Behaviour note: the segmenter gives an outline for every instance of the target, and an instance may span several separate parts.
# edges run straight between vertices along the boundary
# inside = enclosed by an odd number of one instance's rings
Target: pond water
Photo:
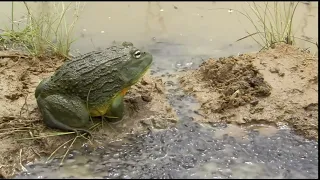
[[[82,9],[79,14],[79,18],[75,25],[74,32],[74,37],[78,39],[73,45],[73,49],[76,49],[83,53],[100,47],[101,48],[107,46],[113,41],[132,41],[138,46],[146,46],[155,41],[161,41],[172,42],[185,45],[192,54],[203,54],[219,56],[223,56],[234,53],[253,51],[258,49],[253,40],[249,38],[236,43],[236,40],[247,35],[246,30],[251,33],[257,32],[251,22],[243,15],[238,12],[248,13],[255,23],[258,24],[258,19],[254,18],[253,11],[249,8],[254,4],[245,2],[177,2],[172,1],[170,2],[82,2],[81,4],[71,3],[71,9],[66,13],[68,22],[66,26],[70,27],[77,5]],[[317,42],[318,36],[318,2],[301,2],[297,8],[293,20],[293,29],[295,37],[302,38]],[[16,26],[20,23],[20,27],[25,21],[26,13],[26,9],[23,3],[19,2],[14,2],[14,14],[13,18]],[[11,2],[1,2],[0,13],[0,24],[6,25],[10,29],[11,9]],[[40,3],[28,2],[30,9],[35,10],[43,9],[45,11],[62,11],[62,7],[53,8],[49,8],[48,2]],[[297,39],[298,45],[305,48],[309,47],[313,50],[318,49],[314,45]],[[265,2],[256,2],[258,6],[263,7]],[[275,13],[271,7],[270,7],[271,14]],[[65,8],[69,4],[65,2]],[[269,2],[270,6],[274,2]]]
[[[254,33],[254,28],[246,18],[239,14],[236,10],[249,10],[249,5],[244,2],[208,2],[87,2],[75,27],[75,35],[79,39],[72,45],[73,53],[79,52],[84,53],[95,49],[109,46],[112,41],[132,41],[135,45],[150,51],[154,56],[154,63],[151,68],[152,75],[162,76],[166,84],[168,100],[175,109],[181,121],[176,128],[133,137],[125,142],[114,142],[94,152],[84,149],[72,152],[64,166],[59,167],[59,159],[47,164],[40,162],[26,166],[28,172],[21,173],[16,178],[136,178],[318,178],[318,143],[314,141],[309,141],[295,135],[288,128],[278,129],[270,127],[262,127],[249,130],[229,125],[218,124],[212,125],[202,125],[192,121],[196,114],[192,111],[199,105],[193,98],[184,96],[175,76],[168,76],[184,69],[195,68],[208,57],[219,57],[260,50],[251,38],[238,42],[236,40],[247,35],[245,29]],[[318,36],[318,2],[300,3],[297,9],[294,21],[295,36],[307,38],[317,42]],[[8,19],[11,13],[11,2],[2,2],[0,7],[1,11],[0,23],[10,25]],[[25,8],[22,3],[15,2],[15,15],[17,21],[25,14]],[[316,50],[315,46],[307,42],[297,40],[300,47]],[[36,8],[40,5],[30,3],[31,8]]]

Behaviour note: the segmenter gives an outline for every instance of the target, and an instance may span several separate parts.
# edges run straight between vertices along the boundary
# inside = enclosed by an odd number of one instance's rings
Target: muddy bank
[[[234,57],[215,59],[210,59],[203,63],[199,69],[185,72],[179,78],[181,85],[186,92],[194,96],[201,104],[198,114],[203,117],[198,119],[199,121],[210,122],[225,122],[238,125],[249,126],[257,124],[265,124],[277,126],[288,125],[292,127],[297,133],[311,139],[318,139],[318,58],[307,52],[295,47],[282,44],[278,44],[275,48],[253,54],[244,54]]]
[[[0,176],[7,178],[12,176],[23,169],[22,165],[39,158],[48,156],[52,151],[65,142],[76,137],[72,134],[68,135],[42,138],[33,140],[18,140],[24,138],[28,138],[48,135],[57,131],[45,127],[38,109],[34,95],[34,91],[39,82],[44,78],[49,76],[64,62],[60,59],[54,58],[44,58],[41,60],[32,58],[27,55],[18,52],[0,51],[0,92],[2,95],[0,98]],[[124,118],[121,122],[115,123],[102,122],[102,127],[96,129],[92,132],[93,136],[92,141],[94,146],[90,146],[89,141],[79,138],[78,145],[86,143],[92,148],[99,146],[100,143],[104,143],[118,139],[133,133],[145,131],[149,129],[162,129],[167,128],[176,123],[176,116],[167,101],[163,91],[164,87],[161,79],[151,77],[148,73],[127,93],[125,100],[126,113]],[[66,148],[64,148],[61,153],[65,152]]]

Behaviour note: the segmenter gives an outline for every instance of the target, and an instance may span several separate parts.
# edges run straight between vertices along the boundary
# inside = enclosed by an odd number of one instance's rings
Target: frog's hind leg
[[[89,114],[85,106],[79,99],[66,96],[62,95],[51,95],[44,98],[40,95],[37,99],[38,106],[42,114],[44,123],[49,127],[63,130],[68,131],[74,131],[81,130],[86,132],[90,134],[87,130],[78,129],[84,127],[88,124],[89,120]]]
[[[51,78],[46,78],[44,79],[40,82],[36,88],[35,93],[35,97],[38,98],[38,97],[41,93],[43,89],[47,83],[50,79]]]

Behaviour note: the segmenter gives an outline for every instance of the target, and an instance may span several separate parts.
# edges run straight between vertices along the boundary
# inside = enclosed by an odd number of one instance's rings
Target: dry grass
[[[249,38],[251,38],[259,45],[264,49],[273,48],[276,43],[284,43],[292,45],[296,44],[295,43],[295,39],[299,39],[307,42],[317,46],[318,48],[318,43],[308,40],[310,39],[296,37],[293,29],[294,15],[296,14],[296,10],[300,2],[286,2],[246,2],[246,4],[249,9],[245,9],[239,10],[240,9],[220,8],[216,8],[206,9],[207,10],[222,10],[237,13],[242,16],[249,21],[252,26],[254,30],[248,31],[250,30],[245,29],[247,35],[235,41],[237,42]],[[205,9],[205,8],[198,7],[198,9]]]
[[[37,2],[36,6],[31,6],[26,2],[18,2],[23,3],[27,11],[26,19],[22,19],[21,21],[14,21],[14,4],[12,1],[11,28],[6,28],[5,32],[1,36],[2,42],[10,44],[14,47],[22,47],[28,51],[32,56],[40,56],[48,53],[64,57],[68,57],[71,45],[75,40],[73,36],[75,25],[79,18],[81,11],[85,8],[85,3],[81,2],[68,3],[64,2]],[[69,18],[68,22],[67,16]]]
[[[295,45],[295,39],[300,39],[308,42],[318,46],[318,44],[314,42],[310,41],[306,39],[295,37],[293,30],[293,21],[296,10],[300,2],[266,2],[261,5],[255,2],[247,2],[247,4],[250,8],[250,12],[245,10],[243,12],[237,11],[238,12],[246,17],[251,23],[254,26],[255,32],[250,32],[246,29],[247,36],[244,37],[237,40],[237,42],[250,37],[264,49],[270,48],[274,48],[276,43],[285,43],[291,45]]]

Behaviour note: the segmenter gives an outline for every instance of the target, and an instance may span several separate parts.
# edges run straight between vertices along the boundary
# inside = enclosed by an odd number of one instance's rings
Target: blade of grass
[[[71,141],[73,140],[71,139],[67,141],[62,144],[53,151],[47,159],[46,162],[49,162],[50,159],[58,150]]]
[[[257,34],[264,33],[262,32],[256,32],[254,33],[253,33],[238,39],[237,41],[236,39],[236,42],[240,41],[255,35]]]
[[[13,16],[14,12],[14,1],[12,1],[11,8],[11,30],[14,31],[14,14]]]
[[[61,136],[70,134],[74,134],[76,132],[59,132],[55,133],[43,136],[38,136],[29,138],[25,138],[17,139],[17,141],[26,140],[31,140],[45,138],[57,136]]]
[[[17,42],[27,49],[26,50],[35,56],[40,56],[46,53],[53,53],[60,56],[67,57],[69,53],[71,45],[75,40],[72,37],[75,24],[78,21],[80,12],[84,9],[85,3],[80,2],[64,4],[64,2],[41,2],[38,9],[39,13],[37,15],[30,7],[28,2],[24,1],[23,2],[27,12],[27,19],[26,24],[24,29],[19,30],[20,36],[15,36]],[[70,23],[66,21],[67,12],[69,12],[73,6],[72,12],[74,13]],[[11,27],[11,33],[15,33],[13,27]],[[12,26],[14,24],[13,17],[11,17]],[[57,42],[53,43],[54,39]],[[12,4],[12,11],[13,9],[13,2]]]

